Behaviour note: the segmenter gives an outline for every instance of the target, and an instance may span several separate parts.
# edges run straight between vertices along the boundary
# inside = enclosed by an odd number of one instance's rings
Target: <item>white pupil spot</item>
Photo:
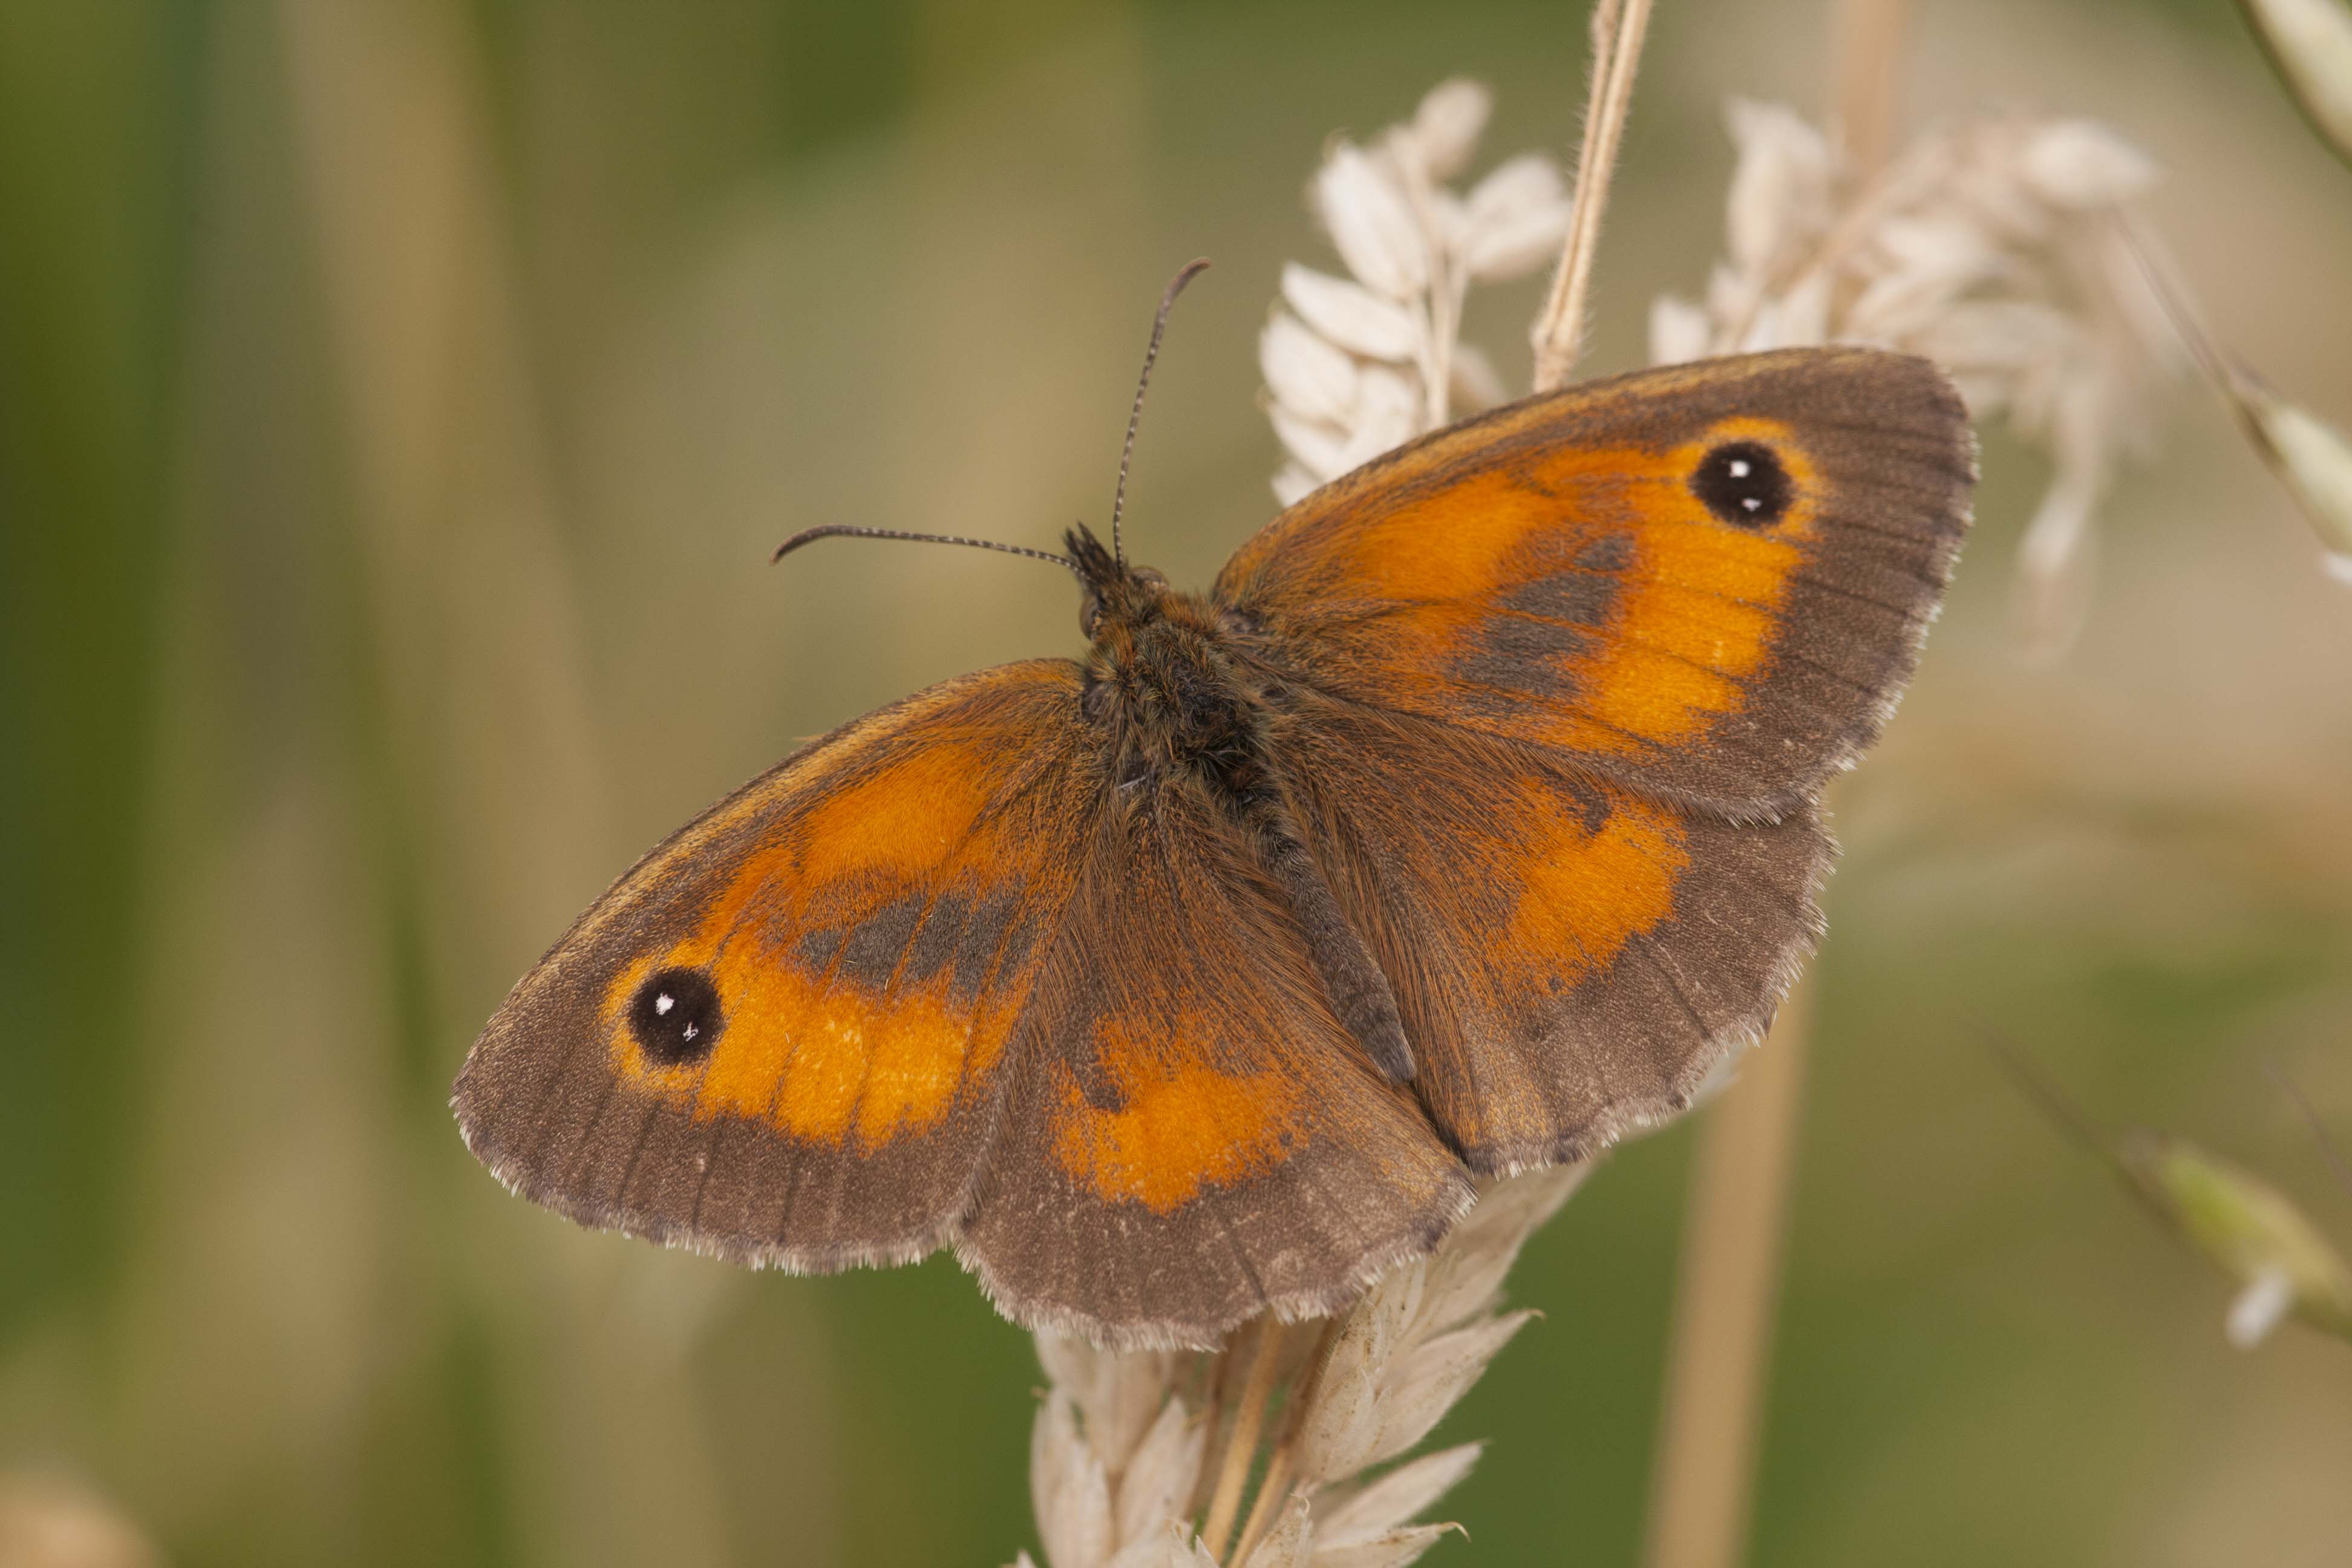
[[[657,1016],[666,1016],[675,1005],[674,1000],[668,994],[662,994],[656,996],[655,1010]]]
[[[1742,499],[1741,503],[1744,509],[1751,512],[1760,510],[1763,503],[1759,498],[1748,497]]]
[[[1753,469],[1749,460],[1735,458],[1728,463],[1729,475],[1737,479],[1748,477]]]
[[[690,1042],[698,1037],[698,1027],[690,1022],[686,1025],[683,1033],[683,1038],[687,1041]]]

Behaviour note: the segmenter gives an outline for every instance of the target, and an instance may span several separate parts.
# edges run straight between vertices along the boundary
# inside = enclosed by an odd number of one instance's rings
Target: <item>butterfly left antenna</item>
[[[1150,375],[1161,343],[1168,318],[1178,296],[1193,278],[1211,265],[1205,258],[1188,262],[1170,282],[1160,303],[1143,363],[1127,431],[1119,468],[1111,520],[1114,562],[1123,567],[1124,558],[1120,532],[1124,497]]]
[[[779,545],[772,556],[772,564],[802,546],[826,537],[859,537],[941,543],[992,550],[1046,561],[1061,565],[1084,579],[1077,563],[1067,556],[1012,544],[972,538],[846,525],[821,525],[796,533]]]

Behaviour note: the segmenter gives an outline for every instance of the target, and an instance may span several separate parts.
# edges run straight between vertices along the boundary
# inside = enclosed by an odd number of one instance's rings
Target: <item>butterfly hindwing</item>
[[[1828,868],[1830,844],[1806,808],[1772,822],[1736,826],[1563,765],[1556,753],[1425,719],[1303,698],[1280,727],[1288,796],[1339,900],[1390,979],[1417,1063],[1413,1087],[1431,1121],[1475,1171],[1491,1173],[1577,1159],[1675,1110],[1728,1048],[1759,1037],[1820,925],[1812,898]],[[1384,784],[1401,775],[1415,781],[1408,792]]]
[[[1427,1250],[1471,1199],[1467,1173],[1426,1123],[1408,1090],[1387,1081],[1332,1014],[1290,912],[1223,805],[1182,781],[1151,781],[1104,815],[1062,937],[1046,959],[1036,1006],[1015,1043],[1022,1060],[986,1177],[959,1247],[997,1300],[1015,1318],[1134,1342],[1204,1344],[1228,1326],[1271,1307],[1288,1316],[1333,1309],[1388,1263]]]
[[[1101,795],[1100,761],[1076,710],[1080,672],[1066,661],[1034,661],[947,682],[815,742],[653,851],[601,899],[510,994],[476,1046],[457,1085],[456,1107],[470,1144],[512,1186],[584,1222],[685,1242],[740,1258],[814,1270],[912,1257],[940,1246],[965,1210],[998,1112],[1009,1039],[1037,983]]]
[[[1912,668],[1964,533],[1974,449],[1964,410],[1947,380],[1925,361],[1863,350],[1806,350],[1757,355],[1608,378],[1499,409],[1402,447],[1305,498],[1243,547],[1221,574],[1216,591],[1301,679],[1333,694],[1561,751],[1622,784],[1746,819],[1799,807],[1874,737]]]

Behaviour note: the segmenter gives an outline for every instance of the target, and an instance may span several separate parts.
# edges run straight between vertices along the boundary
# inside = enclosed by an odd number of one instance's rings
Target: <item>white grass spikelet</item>
[[[1418,1559],[1445,1535],[1461,1531],[1458,1525],[1447,1523],[1402,1527],[1317,1547],[1309,1561],[1310,1568],[1402,1568]]]
[[[1381,1463],[1419,1443],[1477,1379],[1518,1330],[1536,1314],[1523,1310],[1425,1341],[1397,1363],[1376,1442],[1357,1462],[1357,1468]]]
[[[1303,1404],[1297,1436],[1297,1474],[1311,1487],[1340,1484],[1420,1442],[1531,1315],[1496,1312],[1502,1280],[1521,1246],[1582,1180],[1586,1166],[1549,1170],[1496,1184],[1431,1257],[1399,1268],[1380,1281],[1341,1320]]]
[[[1459,324],[1468,288],[1527,275],[1545,265],[1567,234],[1572,205],[1556,163],[1535,153],[1507,160],[1461,195],[1447,184],[1469,167],[1492,106],[1486,89],[1458,79],[1432,89],[1410,119],[1363,143],[1335,142],[1309,185],[1309,203],[1350,277],[1341,278],[1292,263],[1283,270],[1281,307],[1260,339],[1267,410],[1287,458],[1274,484],[1284,505],[1397,444],[1449,422],[1457,405],[1484,406],[1506,395],[1486,358],[1460,342]],[[1337,353],[1355,369],[1352,380],[1330,356]],[[1302,341],[1309,335],[1327,352],[1318,357]]]
[[[2021,174],[2051,205],[2085,212],[2138,198],[2153,187],[2159,176],[2157,165],[2146,153],[2108,128],[2092,120],[2069,119],[2044,125],[2031,134],[2020,155]]]
[[[1041,1406],[1033,1432],[1031,1468],[1033,1509],[1049,1568],[1097,1568],[1109,1557],[1113,1531],[1111,1498],[1106,1464],[1080,1430],[1075,1401],[1063,1390],[1051,1391]]]
[[[1340,257],[1356,277],[1386,297],[1403,303],[1426,291],[1431,280],[1430,237],[1394,175],[1355,145],[1342,142],[1334,147],[1316,177],[1312,202]]]
[[[1183,1515],[1197,1487],[1206,1436],[1205,1427],[1190,1415],[1180,1399],[1169,1397],[1160,1416],[1133,1452],[1120,1478],[1114,1501],[1115,1542],[1121,1549],[1142,1538],[1165,1521]]]
[[[1106,1564],[1106,1568],[1219,1568],[1215,1559],[1195,1535],[1187,1521],[1170,1521],[1145,1538],[1122,1550]]]
[[[1307,326],[1346,353],[1366,358],[1401,363],[1411,363],[1416,356],[1422,336],[1412,316],[1403,307],[1380,298],[1363,286],[1290,262],[1282,273],[1282,296]]]
[[[2293,495],[2322,538],[2326,570],[2336,579],[2352,584],[2352,442],[2344,433],[2273,393],[2249,374],[2240,373],[2231,389],[2242,418],[2264,459]]]
[[[1483,1443],[1474,1442],[1433,1453],[1393,1468],[1375,1481],[1326,1509],[1318,1529],[1318,1552],[1388,1535],[1425,1510],[1466,1477],[1484,1449]]]
[[[1797,250],[1827,226],[1833,162],[1827,139],[1791,110],[1780,105],[1735,98],[1726,107],[1726,124],[1738,154],[1727,205],[1726,243],[1733,264],[1741,274],[1761,278],[1786,265]]]
[[[1427,177],[1438,181],[1450,181],[1462,173],[1474,155],[1492,110],[1492,92],[1481,83],[1466,79],[1453,79],[1437,86],[1425,95],[1413,116],[1412,144],[1419,154]]]
[[[1504,281],[1528,275],[1554,257],[1564,240],[1570,206],[1559,168],[1549,157],[1524,153],[1499,165],[1474,188],[1462,206],[1462,227],[1457,239],[1470,278],[1482,282]]]
[[[1260,362],[1274,405],[1322,425],[1340,426],[1353,416],[1360,377],[1352,356],[1288,312],[1272,312],[1260,336]]]
[[[1316,1534],[1308,1500],[1304,1497],[1294,1498],[1274,1525],[1255,1546],[1240,1568],[1307,1568]]]

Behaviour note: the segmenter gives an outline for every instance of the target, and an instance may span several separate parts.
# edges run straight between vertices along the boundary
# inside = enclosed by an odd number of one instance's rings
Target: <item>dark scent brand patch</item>
[[[1575,566],[1589,572],[1616,574],[1626,571],[1633,563],[1634,546],[1633,538],[1629,534],[1611,533],[1590,541],[1580,548],[1574,559]]]
[[[950,996],[961,1005],[970,1005],[997,966],[1001,948],[1007,948],[1007,931],[1018,911],[1018,900],[1005,893],[991,893],[971,907],[955,953],[949,985]],[[1003,971],[1015,969],[1026,948],[1018,956],[1008,950],[1003,953]]]
[[[821,975],[828,972],[843,943],[844,932],[836,928],[819,928],[804,933],[795,944],[795,951],[800,961],[811,973]]]
[[[1549,700],[1572,696],[1570,680],[1553,661],[1554,656],[1579,651],[1583,641],[1576,632],[1556,623],[1504,616],[1488,619],[1466,650],[1452,663],[1452,673],[1465,681]]]
[[[1605,620],[1616,586],[1612,577],[1590,571],[1571,571],[1553,574],[1519,585],[1499,597],[1500,607],[1523,615],[1588,626],[1601,626]]]
[[[908,949],[900,978],[903,984],[919,985],[932,978],[953,959],[971,912],[970,901],[954,894],[941,894],[930,906]]]
[[[1770,448],[1756,442],[1735,442],[1714,447],[1702,459],[1691,480],[1693,490],[1718,519],[1738,526],[1761,528],[1775,524],[1786,514],[1793,498],[1794,486],[1784,465]]]
[[[1093,1110],[1116,1113],[1128,1108],[1131,1098],[1103,1058],[1104,1042],[1097,1038],[1094,1048],[1078,1052],[1069,1062],[1069,1082],[1077,1091],[1086,1105]]]
[[[887,903],[849,931],[841,952],[836,973],[855,984],[877,992],[887,989],[907,951],[926,907],[924,899],[910,894]]]
[[[667,1067],[700,1061],[707,1057],[726,1027],[719,993],[709,977],[700,970],[673,966],[657,972],[642,984],[629,1006],[628,1026],[645,1057]]]

